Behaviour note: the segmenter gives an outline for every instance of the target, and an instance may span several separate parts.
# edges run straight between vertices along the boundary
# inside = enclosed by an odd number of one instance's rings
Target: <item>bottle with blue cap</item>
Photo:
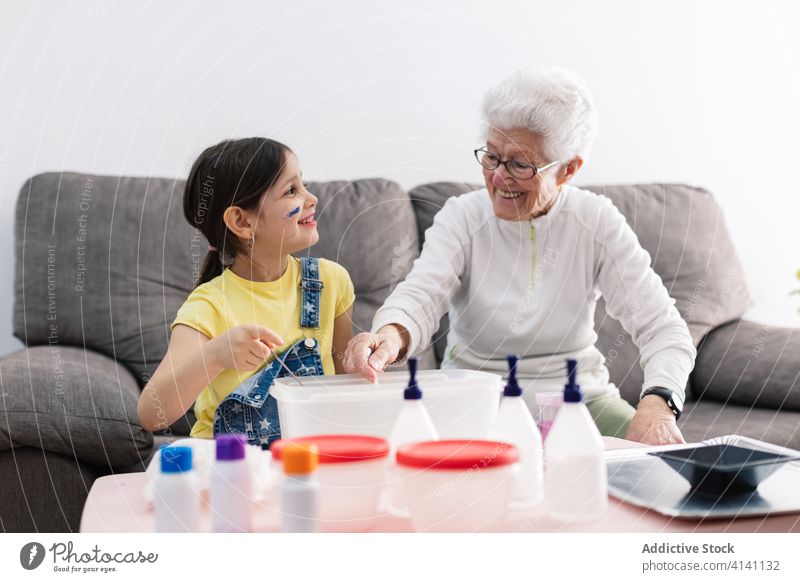
[[[212,531],[225,533],[234,532],[249,532],[253,530],[252,518],[254,507],[252,477],[246,457],[247,438],[242,434],[220,434],[215,438],[216,460],[212,468],[210,487],[210,503]]]
[[[515,493],[514,500],[527,506],[541,502],[543,495],[543,455],[541,434],[529,409],[522,397],[523,392],[517,380],[517,372],[518,356],[511,355],[507,357],[509,373],[496,420],[490,432],[490,439],[509,442],[517,446],[520,453],[520,470],[516,478]]]
[[[164,446],[159,450],[161,471],[154,484],[155,531],[159,533],[172,533],[199,532],[201,500],[201,494],[194,477],[192,451],[191,447],[179,446]]]
[[[558,520],[568,522],[592,521],[602,518],[607,509],[608,501],[607,475],[602,436],[583,401],[583,395],[577,380],[577,361],[570,359],[567,363],[568,381],[564,389],[564,402],[557,414],[552,428],[545,443],[545,502],[548,514]]]
[[[403,402],[389,438],[390,454],[393,457],[398,449],[408,444],[425,441],[438,440],[438,434],[422,399],[422,392],[417,381],[418,359],[409,357],[408,363],[409,375],[409,382],[403,393]],[[400,479],[399,472],[392,472],[390,485],[391,497],[391,511],[403,515],[407,510],[407,503],[405,502],[404,485]]]

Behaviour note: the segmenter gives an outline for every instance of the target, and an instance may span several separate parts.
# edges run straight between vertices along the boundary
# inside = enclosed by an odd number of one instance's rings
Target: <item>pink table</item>
[[[587,524],[564,524],[550,520],[539,513],[512,512],[504,529],[510,532],[586,532],[607,533],[738,532],[764,532],[775,533],[800,532],[800,514],[779,515],[770,517],[707,520],[703,521],[670,518],[657,513],[624,503],[610,497],[608,511],[603,520]],[[96,480],[89,494],[81,519],[81,532],[151,533],[154,529],[154,515],[141,494],[148,479],[144,473],[129,473],[102,477]],[[373,531],[392,532],[413,532],[410,521],[386,514],[379,517]],[[266,509],[262,511],[257,508],[254,521],[256,531],[275,531],[275,526]],[[637,443],[611,438],[604,438],[607,450],[641,446]],[[206,507],[201,522],[205,531],[209,531],[210,518]]]

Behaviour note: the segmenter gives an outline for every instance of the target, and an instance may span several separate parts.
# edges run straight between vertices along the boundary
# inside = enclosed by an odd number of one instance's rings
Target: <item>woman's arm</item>
[[[358,334],[350,342],[345,353],[344,368],[348,373],[359,373],[372,382],[377,381],[377,372],[382,371],[384,367],[409,354],[417,353],[427,346],[438,327],[441,318],[448,309],[451,298],[461,285],[461,277],[467,267],[468,246],[470,239],[470,227],[464,201],[457,198],[450,198],[436,216],[432,225],[426,232],[426,238],[421,255],[416,260],[411,271],[403,282],[398,285],[375,315],[371,332]]]
[[[346,373],[343,360],[346,348],[352,337],[352,314],[353,308],[352,306],[346,311],[334,319],[333,342],[333,353],[332,353],[336,374],[342,374]]]
[[[165,429],[186,412],[203,389],[211,383],[224,369],[253,370],[262,365],[274,346],[283,344],[283,340],[274,332],[264,327],[253,325],[240,325],[213,339],[186,325],[179,324],[174,327],[166,355],[143,390],[138,403],[137,411],[141,425],[146,430],[158,430]]]
[[[609,315],[617,319],[631,336],[640,353],[640,362],[644,372],[644,382],[640,394],[649,388],[663,387],[678,393],[683,398],[685,386],[694,364],[696,352],[686,324],[681,317],[659,276],[651,268],[649,255],[640,245],[635,234],[622,215],[609,201],[605,201],[597,231],[597,284],[604,298]],[[626,435],[627,439],[652,444],[685,443],[676,423],[674,415],[664,400],[658,396],[647,396],[642,398]]]
[[[632,338],[640,353],[640,362],[645,375],[641,393],[651,387],[664,387],[683,395],[685,386],[694,364],[696,352],[686,324],[679,313],[660,278],[651,267],[649,255],[640,245],[635,234],[622,215],[610,201],[605,201],[597,231],[598,238],[597,245],[597,281],[599,289],[605,300],[608,314],[619,321]]]

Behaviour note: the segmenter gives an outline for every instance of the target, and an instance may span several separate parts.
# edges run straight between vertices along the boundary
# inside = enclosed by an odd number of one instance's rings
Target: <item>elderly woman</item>
[[[387,365],[427,348],[443,314],[448,310],[451,324],[443,367],[471,368],[504,374],[506,354],[519,354],[518,375],[524,379],[525,400],[532,409],[536,392],[558,390],[566,381],[565,359],[576,358],[587,406],[602,434],[654,444],[684,442],[675,420],[681,413],[685,387],[696,353],[687,328],[627,221],[608,199],[570,184],[584,163],[596,129],[596,116],[589,92],[575,75],[559,68],[517,72],[487,92],[482,106],[486,129],[486,144],[474,152],[483,170],[486,188],[447,200],[427,232],[424,247],[406,280],[396,288],[375,316],[371,333],[360,333],[348,344],[343,367],[373,381]],[[645,379],[637,409],[622,399],[595,344],[594,316],[596,301],[602,294],[609,314],[623,324],[640,351]]]

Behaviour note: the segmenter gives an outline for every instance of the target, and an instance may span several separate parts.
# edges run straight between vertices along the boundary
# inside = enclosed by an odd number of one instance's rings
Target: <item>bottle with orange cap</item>
[[[293,443],[287,445],[282,452],[284,475],[281,498],[282,510],[281,531],[287,533],[314,533],[319,531],[319,485],[316,475],[319,459],[318,449],[315,444]]]

